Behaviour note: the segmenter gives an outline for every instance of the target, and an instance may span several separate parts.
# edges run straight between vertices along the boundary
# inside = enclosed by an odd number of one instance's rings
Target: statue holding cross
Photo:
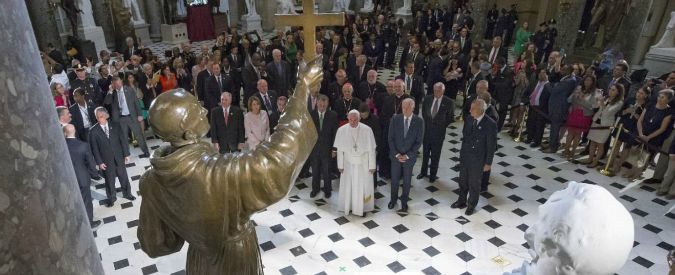
[[[299,15],[286,15],[276,14],[276,26],[279,28],[287,26],[302,26],[304,34],[304,47],[305,51],[304,56],[305,61],[313,60],[316,55],[316,27],[321,26],[343,26],[345,23],[344,13],[314,13],[314,0],[303,0],[303,13]]]

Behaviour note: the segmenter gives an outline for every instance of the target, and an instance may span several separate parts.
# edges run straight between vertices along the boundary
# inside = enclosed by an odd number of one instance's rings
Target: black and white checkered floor
[[[667,274],[666,254],[675,245],[675,216],[672,212],[673,203],[656,197],[653,186],[637,185],[617,177],[611,178],[603,176],[582,166],[567,162],[556,155],[545,155],[523,144],[516,144],[509,137],[500,134],[500,148],[494,161],[490,191],[481,198],[478,212],[470,217],[463,216],[463,212],[450,208],[450,203],[457,199],[457,172],[451,168],[457,164],[460,144],[461,126],[456,123],[449,129],[442,155],[439,172],[440,179],[432,184],[424,180],[413,179],[409,214],[400,214],[387,209],[389,185],[381,181],[376,194],[378,211],[365,217],[343,216],[334,209],[336,194],[330,199],[309,199],[310,179],[298,181],[286,199],[253,216],[255,222],[266,274],[494,274],[510,271],[530,259],[523,232],[536,221],[539,206],[554,192],[564,188],[567,181],[580,181],[605,187],[620,200],[632,214],[635,224],[635,244],[629,258],[619,275],[646,274],[660,275]],[[94,233],[106,274],[183,274],[187,249],[165,257],[150,259],[140,248],[136,234],[142,196],[132,203],[120,197],[114,208],[107,208],[97,203],[106,196],[101,182],[92,187],[95,201],[94,216],[104,222]],[[134,147],[132,161],[127,168],[132,181],[132,189],[137,192],[140,175],[150,166],[148,159],[139,159],[140,150]],[[389,79],[396,73],[384,70],[380,75],[381,80]],[[148,143],[155,150],[162,142],[151,138]],[[333,181],[333,189],[339,193],[339,181]],[[414,171],[415,176],[419,170],[419,162]]]

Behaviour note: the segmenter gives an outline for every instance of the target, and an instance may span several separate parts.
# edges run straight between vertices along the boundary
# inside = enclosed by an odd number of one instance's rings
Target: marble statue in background
[[[185,242],[189,243],[185,273],[192,275],[215,275],[226,274],[249,275],[262,275],[263,271],[255,227],[251,220],[251,216],[284,198],[294,184],[317,139],[317,132],[307,107],[310,90],[318,89],[323,78],[323,59],[319,56],[300,68],[297,87],[280,119],[275,132],[253,150],[244,153],[220,154],[214,146],[201,140],[209,130],[207,110],[202,107],[194,96],[182,89],[168,91],[158,96],[151,105],[148,119],[157,136],[170,144],[157,149],[150,158],[151,168],[141,176],[139,187],[142,198],[137,234],[142,250],[151,257],[159,257],[180,251]]]
[[[295,6],[293,2],[293,0],[277,0],[277,14],[292,14],[294,15],[298,13],[295,10]]]
[[[675,35],[674,31],[675,25],[675,11],[674,11],[669,15],[671,15],[669,23],[667,25],[663,35],[657,44],[653,45],[652,48],[674,48],[675,46]]]
[[[374,7],[374,5],[373,0],[365,0],[364,2],[364,6],[361,10],[361,12],[369,12],[373,11]]]
[[[397,10],[396,14],[410,14],[412,13],[411,0],[403,0],[403,6]]]
[[[245,0],[245,2],[247,10],[247,16],[256,16],[258,15],[256,9],[256,0]]]
[[[349,10],[349,7],[351,0],[334,0],[334,2],[332,12],[351,12],[351,10]]]
[[[632,217],[625,207],[608,191],[600,186],[574,182],[569,182],[568,187],[552,194],[545,204],[539,206],[539,217],[536,224],[530,227],[524,235],[530,248],[530,253],[533,259],[530,263],[525,262],[521,268],[513,271],[512,275],[598,275],[613,274],[619,271],[626,261],[632,248],[634,240],[634,226]]]
[[[129,9],[130,12],[132,16],[131,18],[132,22],[134,25],[145,24],[145,22],[140,11],[137,0],[124,0],[123,4],[125,8]]]
[[[185,5],[185,1],[183,0],[176,0],[176,16],[179,17],[186,17],[187,15],[187,8]]]

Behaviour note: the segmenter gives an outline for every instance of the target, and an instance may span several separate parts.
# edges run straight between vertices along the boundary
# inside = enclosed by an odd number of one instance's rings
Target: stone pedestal
[[[168,43],[173,45],[177,45],[189,41],[187,31],[187,25],[184,23],[180,23],[172,25],[162,24],[161,27],[161,34],[162,42]]]
[[[95,43],[97,53],[104,49],[108,49],[106,42],[104,33],[102,27],[96,26],[88,26],[84,28],[80,27],[78,29],[78,35],[85,40],[89,40]]]
[[[116,47],[115,42],[114,30],[113,25],[113,21],[111,17],[111,13],[110,6],[108,1],[91,1],[92,8],[95,24],[102,27],[103,29],[108,48],[113,49]]]
[[[0,126],[2,130],[0,137],[0,193],[0,253],[0,274],[104,274],[98,253],[79,190],[64,137],[55,116],[54,102],[50,93],[44,68],[42,64],[24,0],[3,0],[0,12],[0,36],[6,39],[0,44],[3,60],[0,64],[0,104]]]
[[[644,67],[649,70],[649,75],[651,76],[658,77],[664,74],[672,71],[675,66],[675,48],[651,48],[645,57]]]
[[[395,15],[397,19],[403,19],[404,23],[405,24],[413,21],[413,16],[412,11],[411,0],[403,0],[403,6],[402,6],[396,10]]]
[[[62,49],[62,45],[57,27],[57,23],[55,17],[58,8],[49,6],[49,2],[45,0],[43,1],[29,1],[27,2],[29,14],[37,41],[41,49],[46,49],[47,43],[52,43],[56,48],[60,50]]]
[[[163,32],[161,31],[163,26],[162,22],[162,18],[163,18],[161,9],[162,7],[162,2],[155,0],[146,0],[144,2],[146,10],[146,15],[147,23],[149,23],[149,29],[150,37],[154,43],[164,39]]]
[[[256,14],[254,15],[243,15],[240,22],[242,31],[245,32],[257,31],[259,35],[263,35],[262,27],[261,23],[261,19],[260,15]]]
[[[152,42],[149,31],[149,24],[141,23],[143,24],[134,24],[135,33],[138,40],[141,41],[143,45],[147,45],[151,43],[153,43]]]

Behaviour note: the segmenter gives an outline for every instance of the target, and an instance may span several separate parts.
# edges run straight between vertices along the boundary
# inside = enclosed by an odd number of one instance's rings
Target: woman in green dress
[[[530,36],[533,34],[527,30],[529,26],[528,22],[524,22],[521,28],[520,27],[516,33],[516,37],[515,44],[513,50],[514,54],[518,57],[522,53],[530,39]]]

